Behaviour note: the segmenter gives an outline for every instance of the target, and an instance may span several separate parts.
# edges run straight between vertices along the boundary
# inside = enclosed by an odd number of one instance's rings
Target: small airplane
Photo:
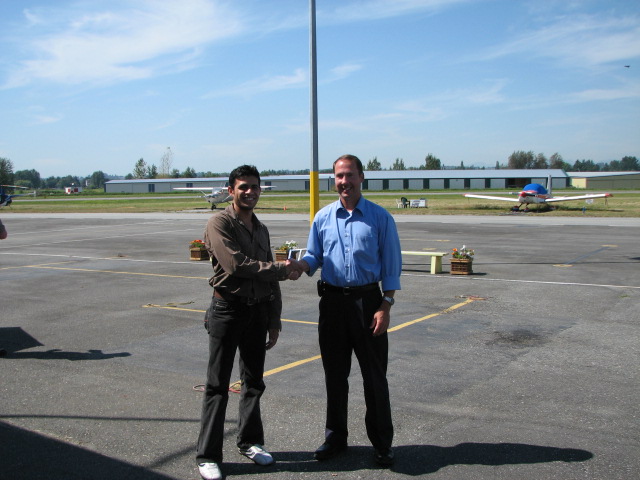
[[[228,187],[224,186],[224,187],[176,187],[172,190],[193,191],[198,191],[202,193],[202,197],[206,199],[211,205],[211,210],[214,210],[219,203],[231,201],[233,197],[228,193]],[[275,187],[272,186],[265,186],[261,186],[262,190],[267,190]],[[210,188],[210,191],[207,190]]]
[[[529,211],[529,204],[535,204],[539,207],[545,205],[551,208],[551,203],[577,200],[612,197],[611,193],[594,194],[590,194],[571,196],[553,197],[551,191],[551,175],[547,180],[547,188],[540,184],[534,183],[526,185],[516,198],[494,196],[474,194],[464,194],[465,197],[504,201],[515,202],[520,204],[511,208],[512,211],[520,211],[520,207],[524,204],[526,206],[524,210],[525,212]]]
[[[10,206],[12,202],[13,198],[23,196],[36,195],[35,191],[30,193],[20,194],[8,194],[3,188],[18,188],[27,189],[27,187],[24,187],[12,185],[0,185],[0,207]]]

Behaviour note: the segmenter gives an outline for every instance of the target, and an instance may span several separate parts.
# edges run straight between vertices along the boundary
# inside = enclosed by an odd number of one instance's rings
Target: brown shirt
[[[210,283],[218,292],[244,298],[260,299],[273,295],[273,300],[269,302],[269,329],[281,328],[282,299],[278,281],[287,279],[285,264],[281,262],[274,262],[270,246],[269,230],[253,215],[253,232],[249,231],[235,213],[233,205],[229,205],[225,210],[215,214],[209,219],[204,234],[204,241],[212,259],[213,273]]]

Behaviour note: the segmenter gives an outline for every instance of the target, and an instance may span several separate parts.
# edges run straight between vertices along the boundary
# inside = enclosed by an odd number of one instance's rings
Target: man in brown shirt
[[[233,202],[224,211],[214,214],[207,223],[204,240],[212,260],[213,274],[210,283],[214,289],[212,302],[205,315],[205,325],[209,334],[209,359],[196,457],[201,476],[206,480],[216,480],[223,477],[218,466],[221,462],[226,408],[228,401],[228,391],[236,350],[240,353],[239,371],[242,384],[240,396],[237,444],[240,453],[260,465],[270,465],[275,461],[264,448],[264,435],[260,412],[260,398],[265,389],[263,378],[266,351],[276,345],[281,327],[282,300],[278,281],[298,278],[298,272],[287,262],[274,262],[270,246],[269,232],[253,213],[261,192],[259,171],[253,166],[242,165],[230,173],[228,190]]]

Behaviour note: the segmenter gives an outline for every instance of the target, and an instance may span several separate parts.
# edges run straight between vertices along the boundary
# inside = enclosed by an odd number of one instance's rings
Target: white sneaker
[[[271,454],[267,451],[260,445],[254,445],[247,449],[239,449],[239,453],[254,461],[256,464],[264,466],[270,465],[274,463],[274,460]]]
[[[222,476],[221,472],[217,463],[211,462],[207,462],[203,463],[198,464],[200,474],[204,480],[222,480]]]

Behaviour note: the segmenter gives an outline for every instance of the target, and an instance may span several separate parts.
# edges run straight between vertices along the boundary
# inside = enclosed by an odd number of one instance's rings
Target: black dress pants
[[[207,311],[206,317],[209,327],[209,359],[202,411],[200,434],[198,440],[196,456],[198,462],[221,462],[222,458],[225,417],[229,394],[229,388],[236,350],[240,350],[239,371],[242,382],[239,409],[237,443],[238,447],[245,448],[255,444],[264,445],[264,434],[260,411],[260,399],[265,389],[263,379],[268,318],[267,313],[267,302],[250,306],[237,302],[229,302],[213,297],[211,305]]]
[[[363,381],[366,409],[365,422],[367,434],[372,445],[378,450],[383,451],[391,447],[393,436],[393,428],[390,405],[389,390],[386,376],[388,359],[388,336],[386,332],[382,335],[374,337],[370,327],[374,314],[383,299],[380,290],[370,290],[365,292],[352,293],[348,295],[338,292],[324,292],[320,301],[319,330],[319,342],[324,370],[327,398],[326,427],[326,440],[330,443],[346,443],[348,435],[347,425],[349,384],[348,379],[350,373],[352,356],[354,352],[359,363]]]

